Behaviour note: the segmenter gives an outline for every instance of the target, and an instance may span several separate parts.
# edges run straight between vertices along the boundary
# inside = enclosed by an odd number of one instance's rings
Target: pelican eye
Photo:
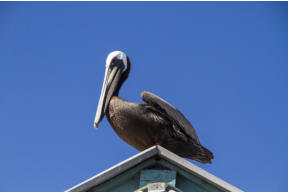
[[[112,69],[113,68],[116,66],[122,69],[122,71],[125,71],[126,68],[125,67],[124,61],[121,59],[116,58],[112,59],[112,60],[109,67]]]

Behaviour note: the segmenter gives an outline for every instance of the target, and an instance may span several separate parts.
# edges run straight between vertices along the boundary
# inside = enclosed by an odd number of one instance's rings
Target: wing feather
[[[152,93],[145,91],[144,90],[141,94],[142,100],[146,102],[147,104],[151,105],[160,110],[166,114],[167,114],[169,118],[173,120],[177,125],[179,125],[186,135],[190,136],[193,139],[198,143],[199,143],[199,140],[195,130],[191,123],[184,117],[184,115],[173,106],[161,98]]]

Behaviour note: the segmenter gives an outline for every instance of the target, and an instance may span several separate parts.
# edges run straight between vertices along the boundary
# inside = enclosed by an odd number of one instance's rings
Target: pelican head
[[[104,116],[106,112],[111,98],[118,95],[120,88],[123,83],[127,78],[129,73],[131,64],[130,63],[129,59],[126,54],[120,51],[112,51],[108,56],[106,60],[106,68],[105,73],[104,80],[100,97],[96,114],[94,123],[94,127],[97,128]]]

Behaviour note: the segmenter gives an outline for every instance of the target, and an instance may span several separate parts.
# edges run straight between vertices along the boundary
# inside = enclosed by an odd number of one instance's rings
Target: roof
[[[154,157],[157,157],[177,167],[194,176],[209,185],[218,188],[215,190],[224,191],[238,192],[243,191],[234,186],[211,174],[192,163],[182,158],[175,154],[160,146],[156,145],[131,157],[126,160],[119,163],[112,167],[85,181],[67,190],[67,192],[75,192],[90,191],[94,187],[99,186],[104,183],[130,170],[140,164]]]

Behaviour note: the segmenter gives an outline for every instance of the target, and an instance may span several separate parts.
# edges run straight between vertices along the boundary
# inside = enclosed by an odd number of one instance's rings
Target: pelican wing
[[[199,143],[199,140],[195,130],[191,123],[184,117],[184,115],[173,106],[161,98],[152,93],[145,91],[144,90],[141,94],[142,100],[146,102],[147,104],[151,105],[160,110],[166,114],[167,114],[169,118],[181,128],[185,133],[185,134],[189,136],[193,139],[198,143]]]

